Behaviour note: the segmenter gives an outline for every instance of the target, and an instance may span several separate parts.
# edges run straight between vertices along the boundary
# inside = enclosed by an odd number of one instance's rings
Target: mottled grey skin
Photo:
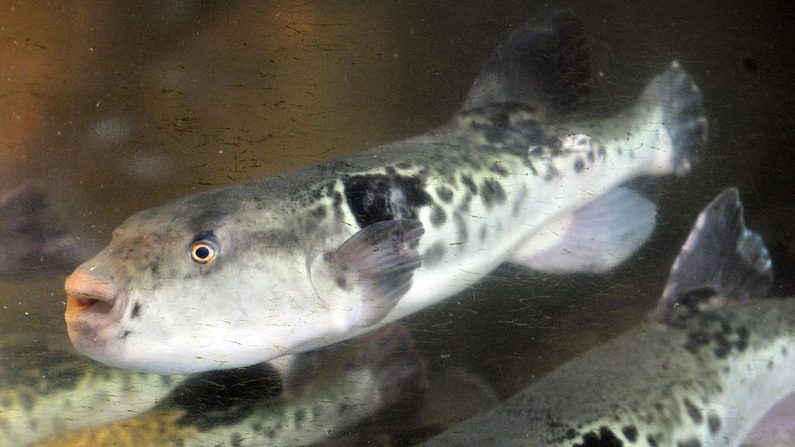
[[[588,77],[580,22],[570,14],[558,13],[516,31],[486,64],[462,110],[448,124],[422,135],[374,148],[341,160],[243,185],[192,195],[134,215],[117,228],[110,245],[75,271],[66,284],[68,299],[66,318],[73,343],[83,354],[112,365],[162,373],[184,373],[248,365],[323,346],[353,337],[432,305],[471,285],[502,263],[516,261],[512,255],[535,248],[526,246],[534,235],[617,190],[621,184],[640,175],[685,174],[706,142],[706,126],[700,90],[676,63],[651,80],[634,106],[615,116],[598,121],[569,123],[558,116],[584,103]],[[397,225],[397,221],[421,230],[404,242],[399,231],[394,235],[397,265],[367,262],[328,266],[316,259],[341,250],[344,243],[380,224]],[[219,248],[216,259],[202,265],[190,260],[191,243],[210,239]],[[622,255],[598,268],[604,271],[632,254],[653,228],[653,206],[647,206],[651,216],[626,216],[651,223]],[[376,264],[375,272],[365,280],[355,273]],[[615,214],[638,212],[630,207]]]
[[[0,344],[0,447],[18,447],[60,431],[75,429],[90,424],[99,424],[127,417],[155,405],[185,379],[181,376],[162,376],[112,368],[89,360],[74,352],[71,348],[43,335],[5,335]]]
[[[426,384],[423,363],[414,349],[407,331],[400,327],[390,327],[346,345],[339,345],[303,356],[285,382],[266,364],[237,369],[212,372],[191,376],[181,383],[157,405],[133,417],[127,417],[116,422],[59,433],[32,445],[40,447],[92,447],[102,445],[113,445],[118,447],[167,446],[182,447],[264,445],[306,445],[325,439],[377,412],[398,405],[410,405],[424,394]]]
[[[772,282],[772,265],[759,236],[745,229],[736,189],[723,192],[702,212],[672,268],[671,279],[656,312],[645,323],[567,363],[493,409],[476,416],[422,445],[427,446],[564,446],[573,447],[624,446],[675,447],[737,446],[769,409],[795,389],[795,299],[762,299]]]
[[[795,360],[795,299],[764,299],[716,310],[694,313],[684,307],[673,313],[667,322],[645,324],[571,361],[491,411],[477,416],[423,445],[428,446],[697,446],[739,445],[743,435],[742,427],[750,428],[755,421],[740,420],[748,415],[750,405],[770,406],[793,388]],[[775,380],[773,370],[786,371],[790,383]],[[733,377],[745,377],[746,383],[738,383]]]

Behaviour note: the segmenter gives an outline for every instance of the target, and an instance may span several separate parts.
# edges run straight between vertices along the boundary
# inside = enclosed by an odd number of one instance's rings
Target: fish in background
[[[267,363],[241,368],[209,372],[188,376],[161,376],[108,367],[45,344],[35,337],[16,337],[0,349],[0,358],[15,368],[0,370],[0,447],[18,447],[23,445],[85,447],[113,445],[118,447],[236,445],[305,445],[328,438],[341,430],[381,411],[412,405],[422,399],[427,387],[424,363],[415,349],[406,329],[393,325],[350,343],[341,344],[300,356],[287,376],[283,378]],[[11,369],[21,372],[12,379]]]
[[[727,188],[702,211],[672,267],[668,282],[657,307],[646,321],[622,335],[570,361],[491,410],[475,416],[421,445],[426,446],[694,446],[739,446],[751,430],[776,403],[795,390],[795,298],[764,298],[773,281],[771,260],[760,236],[746,228],[737,190]]]
[[[0,280],[17,281],[44,276],[69,274],[78,264],[91,256],[81,246],[77,238],[70,232],[59,214],[49,203],[45,192],[34,182],[29,182],[0,194],[0,248],[3,254],[0,258]]]
[[[558,12],[536,20],[512,33],[505,45],[495,51],[479,75],[460,111],[446,124],[425,134],[370,149],[350,157],[258,181],[188,196],[132,216],[116,229],[110,245],[76,269],[66,281],[68,331],[75,348],[89,357],[113,366],[170,374],[239,367],[326,346],[372,330],[441,301],[478,281],[503,262],[511,262],[546,272],[604,272],[631,256],[654,230],[656,206],[622,184],[640,175],[686,174],[706,141],[707,121],[703,113],[701,91],[676,62],[652,79],[633,106],[614,116],[597,120],[575,120],[571,113],[583,108],[591,83],[581,22],[569,12]]]

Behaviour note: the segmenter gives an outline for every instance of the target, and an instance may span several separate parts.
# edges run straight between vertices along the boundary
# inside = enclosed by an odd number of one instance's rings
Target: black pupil
[[[205,259],[209,257],[211,253],[209,248],[205,246],[201,246],[197,248],[196,248],[194,253],[197,258],[201,259]]]

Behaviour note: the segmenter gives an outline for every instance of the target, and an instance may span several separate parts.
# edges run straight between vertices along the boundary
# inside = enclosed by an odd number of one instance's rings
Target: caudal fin
[[[494,51],[474,83],[462,110],[469,110],[495,103],[522,103],[536,108],[540,116],[570,112],[584,104],[591,90],[591,80],[586,42],[581,21],[569,11],[558,11],[547,16],[533,20],[511,34],[505,44]]]
[[[741,300],[765,296],[773,282],[772,264],[767,250],[760,236],[746,228],[744,221],[742,204],[739,199],[738,190],[730,187],[717,196],[700,214],[672,267],[668,283],[656,310],[657,315],[684,301],[688,295],[694,292],[703,291],[730,299]]]
[[[657,165],[658,173],[663,174],[671,172],[681,175],[688,172],[693,162],[701,153],[706,143],[708,123],[704,113],[702,93],[691,77],[685,72],[677,62],[673,62],[669,69],[654,78],[645,89],[641,98],[642,106],[662,107],[662,122],[666,135],[662,136],[657,149],[660,155],[660,161]]]

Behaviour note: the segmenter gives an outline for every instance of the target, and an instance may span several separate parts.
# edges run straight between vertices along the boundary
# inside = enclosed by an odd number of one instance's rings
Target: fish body
[[[769,409],[795,389],[795,299],[763,298],[772,281],[771,262],[759,236],[743,227],[740,201],[735,190],[727,190],[715,199],[700,216],[673,267],[667,288],[653,316],[632,330],[572,360],[493,409],[473,417],[422,445],[433,446],[738,446]]]
[[[109,423],[97,424],[56,434],[30,445],[38,447],[69,447],[111,445],[119,447],[178,447],[272,445],[309,445],[328,438],[382,410],[400,405],[410,405],[409,401],[423,396],[426,385],[423,363],[414,349],[407,330],[393,326],[369,335],[362,340],[346,346],[338,345],[319,353],[308,354],[297,362],[296,368],[283,380],[267,363],[242,368],[207,372],[187,377],[156,405],[146,410]]]
[[[109,245],[67,278],[67,324],[74,347],[90,357],[110,365],[169,374],[238,367],[324,346],[368,331],[432,305],[478,281],[501,263],[512,262],[549,272],[605,271],[630,256],[649,237],[655,222],[655,205],[619,185],[639,175],[685,174],[705,142],[706,126],[699,89],[676,63],[649,83],[635,105],[613,117],[594,121],[566,121],[566,113],[577,108],[587,90],[587,65],[579,21],[568,13],[558,13],[516,31],[484,67],[461,111],[448,124],[422,135],[374,148],[341,160],[247,184],[197,194],[133,215],[117,228]]]
[[[89,425],[98,425],[125,418],[154,406],[184,380],[184,376],[162,376],[112,368],[93,362],[52,340],[47,339],[40,335],[25,334],[15,336],[5,335],[0,346],[0,447],[17,447],[28,444],[52,434]]]

